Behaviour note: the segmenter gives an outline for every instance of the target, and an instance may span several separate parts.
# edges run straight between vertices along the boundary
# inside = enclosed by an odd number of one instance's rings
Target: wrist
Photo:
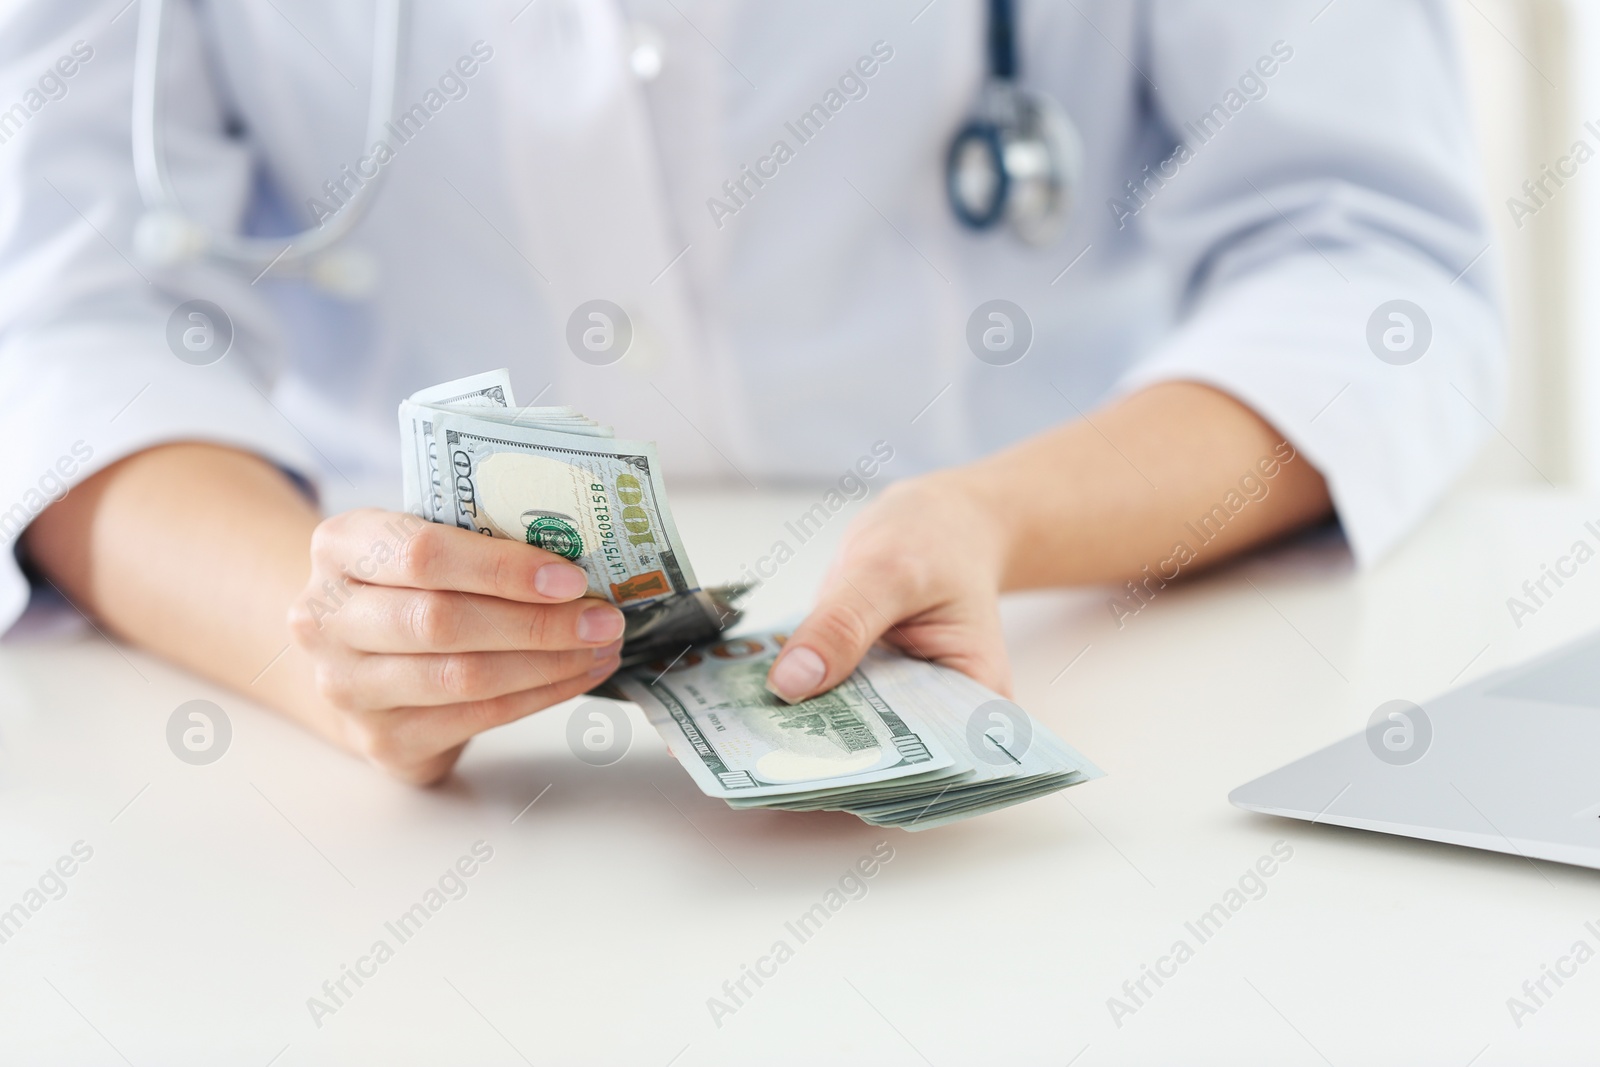
[[[1011,497],[1000,489],[997,472],[990,468],[990,461],[985,460],[932,473],[916,480],[940,500],[951,524],[947,533],[960,538],[972,566],[997,590],[1009,589],[1017,554],[1016,533],[1018,525],[1015,505]]]

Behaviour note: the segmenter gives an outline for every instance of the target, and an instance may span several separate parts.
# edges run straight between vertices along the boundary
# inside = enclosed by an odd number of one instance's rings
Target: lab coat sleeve
[[[314,482],[317,468],[308,445],[268,401],[274,345],[270,315],[246,276],[207,264],[162,270],[147,265],[135,252],[132,232],[142,206],[134,182],[130,144],[132,61],[139,7],[120,0],[23,0],[0,11],[0,181],[0,425],[7,427],[0,472],[0,630],[9,629],[27,605],[29,587],[16,558],[17,539],[33,518],[82,479],[123,457],[164,442],[199,439],[248,449]],[[163,125],[169,169],[190,213],[215,226],[238,228],[249,192],[252,164],[244,148],[224,135],[220,100],[207,71],[191,4],[169,0],[163,56]],[[180,303],[209,299],[233,321],[233,345],[221,361],[200,367],[178,359],[169,343],[169,322]],[[176,530],[185,516],[169,516]]]
[[[1429,0],[1338,3],[1315,15],[1321,3],[1284,4],[1276,0],[1152,0],[1147,10],[1148,54],[1137,59],[1154,87],[1147,94],[1157,120],[1183,147],[1171,161],[1151,168],[1164,185],[1136,172],[1143,196],[1125,200],[1134,225],[1174,272],[1187,309],[1176,330],[1123,381],[1124,391],[1177,378],[1211,384],[1253,407],[1325,476],[1353,554],[1364,566],[1381,557],[1419,521],[1467,466],[1499,417],[1504,385],[1504,345],[1491,240],[1478,186],[1477,163],[1450,21],[1443,4]],[[1414,332],[1379,308],[1397,299],[1412,302],[1426,318],[1406,313]]]

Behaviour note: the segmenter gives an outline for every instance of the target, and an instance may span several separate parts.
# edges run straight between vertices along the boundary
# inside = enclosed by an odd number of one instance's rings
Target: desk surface
[[[1161,595],[1119,630],[1100,590],[1026,595],[1005,607],[1020,702],[1109,771],[1105,779],[995,815],[916,835],[873,829],[846,815],[737,812],[700,794],[637,712],[632,749],[611,767],[588,767],[566,747],[566,705],[477,739],[445,786],[423,792],[394,784],[242,699],[92,634],[0,648],[0,910],[25,901],[43,877],[51,894],[0,947],[0,1062],[38,1064],[620,1063],[650,1065],[867,1062],[889,1064],[1333,1063],[1492,1064],[1591,1062],[1599,1035],[1600,962],[1583,965],[1534,1012],[1514,1020],[1506,1002],[1581,941],[1600,949],[1600,872],[1247,814],[1226,804],[1233,786],[1360,728],[1379,702],[1420,698],[1568,639],[1600,621],[1600,566],[1584,570],[1518,629],[1504,601],[1575,541],[1600,504],[1553,493],[1461,497],[1375,572],[1357,575],[1337,543],[1302,543]],[[706,580],[733,576],[811,499],[766,493],[677,500],[679,523]],[[178,704],[203,697],[225,708],[234,732],[226,755],[208,767],[181,763],[166,746],[167,721]],[[773,621],[805,603],[844,521],[838,518],[758,595],[754,621]],[[44,873],[77,845],[93,854],[58,883]],[[846,875],[875,849],[893,856],[857,884]],[[1191,927],[1217,903],[1238,905],[1225,922]],[[477,845],[471,878],[439,879]],[[402,929],[392,925],[417,903],[438,907]],[[820,903],[828,919],[793,924]]]

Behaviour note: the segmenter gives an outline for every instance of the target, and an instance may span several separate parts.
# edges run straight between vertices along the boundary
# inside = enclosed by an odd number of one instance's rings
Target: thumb
[[[766,688],[785,701],[792,704],[835,686],[851,674],[873,644],[903,613],[894,584],[881,580],[874,580],[859,570],[854,573],[841,573],[828,584],[813,610],[792,633],[767,676]]]

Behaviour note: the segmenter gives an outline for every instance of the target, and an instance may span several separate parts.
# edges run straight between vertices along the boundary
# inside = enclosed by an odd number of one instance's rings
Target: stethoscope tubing
[[[194,225],[183,210],[165,163],[159,116],[159,88],[165,0],[141,0],[135,52],[132,111],[132,147],[136,183],[146,211],[174,213]],[[352,196],[343,210],[318,227],[283,236],[254,237],[203,228],[206,254],[239,264],[258,267],[271,263],[295,263],[311,259],[345,239],[367,213],[382,181],[382,169]],[[366,147],[381,141],[396,105],[408,0],[376,0],[373,45],[373,78],[366,124]]]
[[[172,215],[201,237],[202,253],[247,267],[307,263],[347,238],[366,216],[384,179],[383,168],[352,195],[342,210],[316,227],[275,237],[252,237],[202,226],[185,213],[165,164],[159,111],[161,55],[165,0],[141,0],[134,61],[131,134],[136,185],[147,213]],[[952,209],[962,225],[976,229],[990,229],[1003,219],[1010,181],[1005,165],[1002,132],[991,122],[974,120],[964,124],[953,139],[946,160],[946,187]],[[381,142],[397,101],[408,0],[376,0],[373,42],[372,79],[365,133],[365,147]],[[989,83],[1014,88],[1017,71],[1013,0],[987,0],[985,54]],[[999,183],[989,209],[978,213],[971,212],[956,193],[958,155],[963,145],[974,138],[985,142]]]

